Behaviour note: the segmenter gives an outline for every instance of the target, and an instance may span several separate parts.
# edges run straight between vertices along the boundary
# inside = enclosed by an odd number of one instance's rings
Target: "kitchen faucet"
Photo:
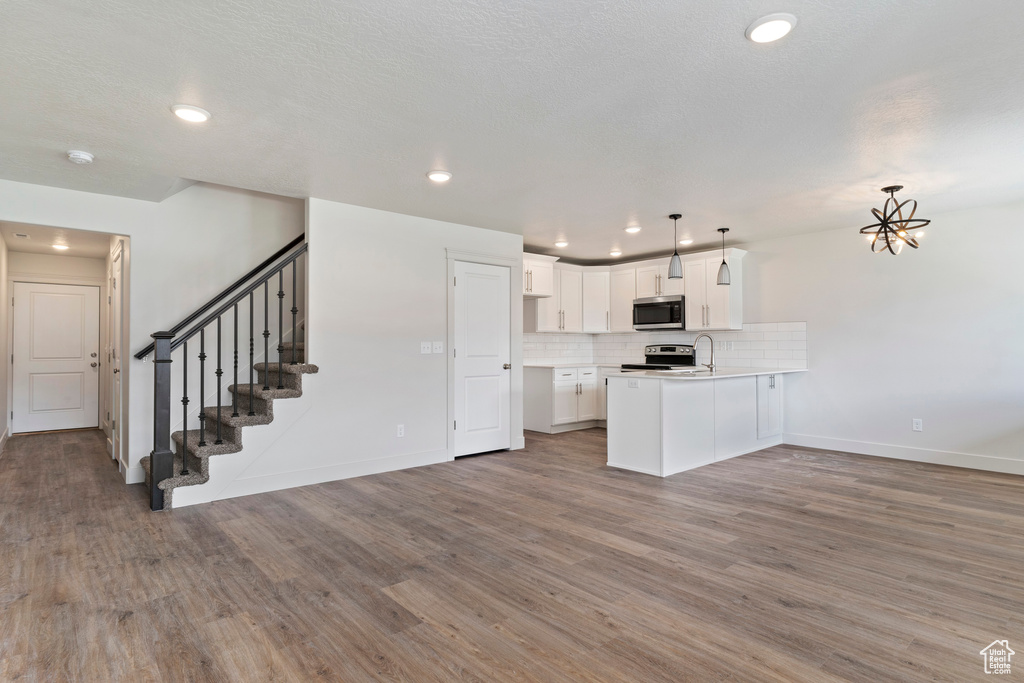
[[[708,333],[701,333],[694,339],[693,344],[694,351],[696,354],[696,349],[697,343],[701,338],[706,337],[711,344],[711,348],[710,363],[702,364],[709,369],[709,371],[713,373],[716,367],[714,357],[714,340]]]

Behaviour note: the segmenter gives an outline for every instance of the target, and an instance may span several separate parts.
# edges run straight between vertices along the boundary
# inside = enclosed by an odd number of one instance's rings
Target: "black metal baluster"
[[[292,333],[291,364],[296,365],[295,354],[297,341],[296,328],[296,318],[298,310],[296,306],[296,298],[297,280],[296,276],[297,264],[297,257],[292,263],[292,306],[291,310],[292,316]]]
[[[269,340],[270,334],[269,329],[269,277],[264,283],[264,296],[265,300],[264,313],[264,329],[263,333],[264,341],[264,364],[265,368],[264,375],[264,389],[269,391],[269,374],[267,371],[269,368]]]
[[[254,298],[253,291],[250,290],[249,295],[250,311],[249,358],[250,362],[249,367],[249,405],[248,416],[254,416],[253,395],[254,389],[253,384],[254,362],[254,326],[253,322],[254,312]]]
[[[221,379],[223,372],[221,366],[221,336],[221,316],[217,316],[217,368],[215,373],[217,378],[217,424],[215,445],[223,444],[222,435],[221,409],[222,405],[222,388]]]
[[[284,389],[283,380],[283,301],[285,294],[283,288],[283,274],[284,266],[278,271],[279,279],[279,290],[277,295],[279,299],[279,333],[278,356],[279,365],[278,389]]]
[[[205,438],[205,426],[206,422],[205,405],[205,361],[206,357],[205,350],[205,328],[200,330],[200,353],[199,357],[200,361],[200,410],[199,414],[200,428],[198,447],[207,445]]]
[[[238,306],[236,302],[233,307],[234,327],[234,353],[233,358],[234,384],[235,390],[232,394],[232,417],[239,417],[237,402],[238,376]]]
[[[183,345],[183,396],[182,400],[183,410],[183,415],[182,432],[183,436],[181,452],[182,454],[182,466],[181,475],[185,475],[190,474],[187,465],[187,439],[188,407],[189,402],[187,384],[187,371],[188,365],[187,340]]]

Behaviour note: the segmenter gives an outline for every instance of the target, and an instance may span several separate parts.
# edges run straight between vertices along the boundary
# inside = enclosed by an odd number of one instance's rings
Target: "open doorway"
[[[3,294],[6,300],[0,325],[6,328],[6,404],[2,422],[6,425],[5,434],[99,427],[106,434],[109,455],[120,465],[127,458],[123,450],[125,387],[120,360],[127,333],[127,286],[128,239],[117,235],[25,224],[0,223]]]

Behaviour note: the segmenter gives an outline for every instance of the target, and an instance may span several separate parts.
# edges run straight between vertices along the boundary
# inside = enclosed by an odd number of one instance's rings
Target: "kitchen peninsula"
[[[661,371],[607,370],[607,444],[609,466],[663,477],[782,443],[782,379],[784,374],[806,372],[802,369],[718,368],[713,372],[705,370]]]

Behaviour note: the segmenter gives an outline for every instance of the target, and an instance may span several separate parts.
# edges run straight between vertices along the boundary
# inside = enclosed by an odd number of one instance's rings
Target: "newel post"
[[[175,337],[174,333],[163,331],[151,335],[154,340],[154,444],[150,460],[151,478],[150,495],[151,511],[164,510],[164,492],[158,487],[159,483],[173,475],[173,453],[170,449],[171,367],[171,340]]]

